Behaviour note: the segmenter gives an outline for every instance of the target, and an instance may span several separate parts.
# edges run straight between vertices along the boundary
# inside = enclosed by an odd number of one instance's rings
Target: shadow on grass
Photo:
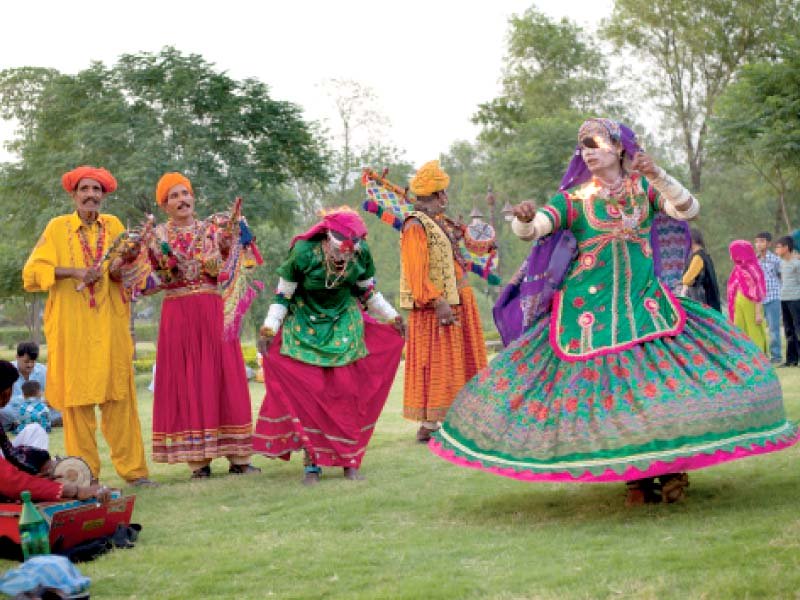
[[[791,513],[795,510],[800,492],[800,480],[791,469],[774,469],[768,472],[747,470],[745,460],[743,465],[736,465],[735,473],[694,472],[690,474],[691,484],[685,500],[675,504],[658,504],[635,507],[625,507],[625,484],[519,484],[519,489],[487,492],[484,484],[474,486],[477,493],[460,490],[450,493],[446,504],[447,518],[459,517],[474,525],[554,525],[574,526],[581,523],[610,523],[646,521],[661,518],[721,519],[734,518],[746,512],[749,519],[768,518],[782,512]]]

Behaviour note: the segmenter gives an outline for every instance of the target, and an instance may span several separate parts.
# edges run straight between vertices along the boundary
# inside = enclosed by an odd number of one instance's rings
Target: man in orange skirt
[[[415,210],[409,213],[403,226],[401,237],[400,307],[410,310],[407,338],[403,417],[422,423],[416,435],[419,442],[427,442],[445,416],[455,396],[465,383],[487,364],[486,351],[479,314],[473,291],[468,285],[466,268],[460,262],[460,253],[457,246],[461,233],[444,215],[448,200],[446,191],[450,178],[441,168],[438,161],[430,161],[421,167],[409,185],[415,196]]]

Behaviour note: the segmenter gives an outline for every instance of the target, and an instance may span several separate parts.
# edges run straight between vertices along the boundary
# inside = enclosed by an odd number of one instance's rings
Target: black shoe
[[[249,464],[243,465],[237,465],[231,464],[229,467],[229,473],[232,474],[242,475],[245,474],[252,474],[261,473],[261,469],[253,466]]]
[[[205,466],[192,471],[191,478],[194,479],[211,478],[211,469],[209,464]]]
[[[796,367],[798,366],[797,363],[790,363],[786,362],[786,363],[779,364],[776,368],[783,368],[792,367]]]

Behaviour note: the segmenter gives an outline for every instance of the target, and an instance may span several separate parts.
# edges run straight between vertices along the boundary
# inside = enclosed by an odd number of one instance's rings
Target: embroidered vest
[[[443,296],[450,305],[459,305],[460,301],[454,263],[453,250],[451,243],[447,235],[435,221],[425,214],[417,211],[410,211],[405,219],[414,218],[419,220],[424,228],[426,233],[429,258],[429,270],[428,277],[435,287],[443,292]],[[410,286],[407,281],[404,266],[401,262],[400,293],[400,307],[404,309],[415,309],[415,304]]]

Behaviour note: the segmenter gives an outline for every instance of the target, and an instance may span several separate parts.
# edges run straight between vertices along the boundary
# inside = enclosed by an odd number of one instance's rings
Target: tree
[[[513,16],[510,20],[509,40],[503,79],[503,95],[480,106],[472,121],[483,126],[480,139],[491,144],[501,142],[516,133],[521,124],[536,118],[561,116],[565,113],[585,113],[602,105],[604,95],[608,90],[606,60],[590,35],[577,25],[565,18],[555,22],[532,6],[521,16]]]
[[[794,38],[782,48],[777,62],[761,62],[744,66],[737,79],[720,98],[716,106],[717,114],[711,123],[712,149],[720,158],[741,162],[750,166],[776,193],[775,230],[793,230],[792,219],[800,207],[790,207],[789,201],[800,182],[800,38]]]
[[[497,191],[517,200],[535,197],[541,202],[554,193],[574,148],[578,127],[588,114],[605,114],[618,118],[623,116],[609,101],[611,91],[608,85],[606,61],[592,35],[567,19],[554,21],[533,7],[510,20],[508,48],[501,96],[481,105],[472,120],[483,127],[479,137],[490,179]]]
[[[615,0],[612,16],[603,24],[602,33],[627,61],[634,57],[651,63],[653,76],[642,83],[642,95],[665,99],[660,107],[668,125],[677,129],[689,168],[693,191],[700,191],[707,151],[706,138],[715,103],[740,67],[749,61],[774,55],[776,44],[783,32],[791,32],[796,26],[797,0]]]
[[[390,120],[377,109],[378,98],[372,89],[354,80],[330,79],[323,85],[334,102],[338,119],[339,139],[338,148],[334,153],[338,188],[337,195],[344,196],[352,184],[352,172],[360,166],[356,162],[359,155],[381,145],[380,141]]]
[[[234,80],[198,55],[185,55],[169,46],[157,54],[124,54],[112,68],[97,62],[73,76],[35,67],[0,71],[0,103],[3,117],[19,121],[18,138],[8,146],[21,157],[21,162],[3,165],[0,174],[1,203],[17,224],[38,231],[47,219],[69,207],[69,199],[59,187],[61,173],[81,163],[107,166],[121,183],[117,192],[110,198],[110,209],[124,219],[139,220],[143,213],[153,211],[155,183],[164,171],[180,170],[193,180],[202,209],[210,211],[224,210],[238,194],[245,198],[247,214],[256,219],[268,218],[284,225],[292,219],[292,199],[287,186],[296,180],[318,182],[327,179],[326,161],[319,141],[303,118],[298,107],[288,102],[271,99],[267,85],[254,79]]]

